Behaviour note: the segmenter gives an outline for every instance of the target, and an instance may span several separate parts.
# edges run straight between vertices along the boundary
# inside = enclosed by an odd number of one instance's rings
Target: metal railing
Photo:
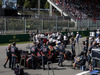
[[[55,16],[57,17],[49,17],[48,20],[46,16],[46,18],[36,18],[32,17],[28,18],[21,17],[23,18],[0,18],[0,34],[12,34],[16,33],[14,34],[18,33],[16,34],[20,33],[18,34],[24,33],[28,33],[30,30],[36,32],[36,31],[45,32],[49,32],[64,31],[72,31],[83,30],[87,30],[87,29],[89,30],[100,29],[100,20],[95,20],[97,21],[91,20],[76,20],[76,23],[73,22],[67,19],[66,21],[65,17],[59,17]]]
[[[73,28],[75,27],[75,23],[70,21],[70,20],[63,19],[64,17],[52,17],[47,19],[33,18],[34,17],[28,18],[23,18],[25,17],[21,18],[0,18],[0,32],[3,34],[20,33],[28,33],[30,30],[35,31],[40,30],[41,32],[45,32],[46,30],[46,32],[61,31],[66,31],[64,30],[68,29],[68,27]],[[61,19],[59,18],[63,18]]]
[[[50,64],[51,64],[51,68],[53,75],[55,75],[53,68],[52,62],[50,61],[47,62],[48,70],[48,75],[50,75],[52,74],[49,74],[49,70],[50,66],[49,68]]]

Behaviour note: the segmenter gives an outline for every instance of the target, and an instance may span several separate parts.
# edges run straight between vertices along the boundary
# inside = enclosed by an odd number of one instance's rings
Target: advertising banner
[[[2,8],[9,9],[17,9],[17,0],[2,0]]]

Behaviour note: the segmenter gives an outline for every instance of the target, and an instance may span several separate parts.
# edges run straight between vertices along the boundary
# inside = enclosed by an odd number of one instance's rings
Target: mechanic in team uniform
[[[16,44],[17,43],[13,42],[13,46],[11,48],[11,55],[12,53],[11,57],[12,56],[11,69],[14,69],[15,67],[17,55],[18,47],[17,49]]]
[[[65,50],[65,48],[62,41],[61,43],[58,47],[59,49],[59,53],[60,57],[58,62],[58,66],[63,66],[63,61]]]
[[[74,37],[71,37],[70,41],[71,45],[72,54],[75,55],[76,55],[75,46],[76,41],[75,41]]]
[[[6,65],[9,60],[9,68],[11,68],[11,44],[9,44],[7,49],[6,50],[6,54],[7,56],[5,64],[4,65],[3,64],[4,68],[6,68]]]
[[[36,45],[36,41],[30,49],[32,60],[32,69],[35,69],[35,67],[37,64],[37,56],[36,58],[38,50]]]
[[[41,48],[40,52],[42,52],[42,60],[43,70],[45,70],[45,65],[48,61],[48,57],[49,49],[44,42],[43,45]]]
[[[41,40],[39,40],[39,42],[37,44],[38,49],[40,49],[42,45],[41,42]]]

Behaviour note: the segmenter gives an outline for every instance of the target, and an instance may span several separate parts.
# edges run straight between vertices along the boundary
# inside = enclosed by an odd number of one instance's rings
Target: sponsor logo
[[[15,34],[12,38],[14,39],[9,39],[9,42],[19,42],[20,40],[16,38]]]

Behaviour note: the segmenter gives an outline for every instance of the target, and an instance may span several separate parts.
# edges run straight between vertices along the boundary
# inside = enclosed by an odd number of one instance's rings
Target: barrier
[[[12,35],[0,35],[0,44],[3,43],[7,43],[18,42],[22,42],[29,41],[29,34],[14,34]],[[89,31],[78,31],[81,36],[89,36]],[[76,35],[77,31],[72,32],[74,33],[74,37]],[[63,36],[65,33],[67,34],[67,32],[66,32],[62,32]]]
[[[22,42],[29,41],[29,34],[15,34],[13,35],[0,35],[0,44],[3,43],[7,43],[18,42]]]

